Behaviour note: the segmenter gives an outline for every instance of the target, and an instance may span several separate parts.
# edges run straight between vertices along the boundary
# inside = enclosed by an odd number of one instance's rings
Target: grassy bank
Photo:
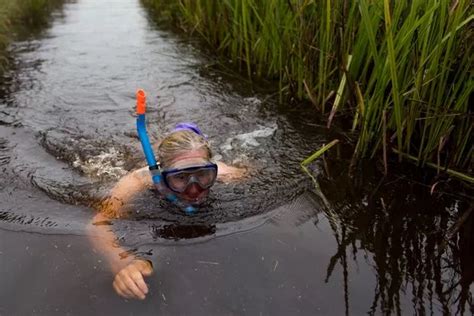
[[[395,151],[400,160],[409,157],[420,164],[433,163],[440,168],[455,168],[472,175],[473,114],[467,103],[474,87],[472,71],[473,9],[469,0],[398,1],[382,0],[331,1],[295,0],[228,0],[224,1],[202,0],[141,0],[161,18],[169,18],[182,28],[199,34],[222,55],[229,57],[249,76],[278,80],[283,94],[310,100],[317,110],[328,117],[328,127],[343,114],[353,120],[353,130],[357,136],[354,158],[386,156]]]
[[[7,52],[7,48],[13,36],[15,29],[22,27],[36,27],[41,26],[47,23],[51,11],[61,3],[65,1],[61,0],[0,0],[0,74],[3,72],[8,63]]]

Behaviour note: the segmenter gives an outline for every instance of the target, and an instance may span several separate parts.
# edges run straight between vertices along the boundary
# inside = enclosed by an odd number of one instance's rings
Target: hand
[[[153,271],[152,265],[146,260],[137,259],[133,261],[124,268],[117,273],[113,282],[113,286],[118,295],[127,298],[141,299],[141,300],[145,299],[146,295],[148,292],[148,287],[144,280],[144,276],[150,276]]]

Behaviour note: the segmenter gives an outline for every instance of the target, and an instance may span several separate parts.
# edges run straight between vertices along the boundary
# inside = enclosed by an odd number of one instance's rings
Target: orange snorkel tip
[[[146,95],[144,90],[140,89],[136,92],[137,107],[136,105],[136,112],[138,115],[145,114],[146,110]]]

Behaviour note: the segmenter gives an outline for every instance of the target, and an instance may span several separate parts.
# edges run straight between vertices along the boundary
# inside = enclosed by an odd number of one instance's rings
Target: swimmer
[[[212,186],[217,180],[226,183],[239,180],[246,175],[246,169],[229,166],[220,162],[214,162],[211,148],[207,138],[195,124],[189,123],[181,123],[176,125],[175,129],[160,142],[157,151],[158,160],[153,167],[154,155],[149,153],[152,157],[146,157],[150,166],[133,171],[121,178],[111,191],[107,199],[102,202],[98,213],[92,220],[103,234],[103,238],[91,238],[94,247],[104,253],[115,277],[113,283],[113,287],[117,294],[126,298],[145,299],[148,289],[144,277],[150,276],[153,271],[153,264],[149,259],[136,256],[130,256],[121,260],[120,255],[127,252],[117,245],[117,238],[114,233],[99,224],[111,218],[123,218],[127,204],[134,196],[150,187],[155,187],[162,197],[179,206],[186,212],[194,212],[207,197]],[[149,145],[144,144],[145,156],[147,149]],[[144,141],[141,135],[142,145],[147,142],[148,138]]]

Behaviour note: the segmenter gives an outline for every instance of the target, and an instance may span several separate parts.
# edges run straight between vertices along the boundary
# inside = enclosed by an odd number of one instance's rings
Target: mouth
[[[205,198],[205,197],[196,196],[198,197],[192,197],[186,198],[186,201],[192,203],[198,203],[202,202]]]
[[[193,204],[199,204],[203,202],[207,197],[208,193],[205,191],[202,192],[196,195],[191,195],[183,196],[183,199],[187,202]]]

